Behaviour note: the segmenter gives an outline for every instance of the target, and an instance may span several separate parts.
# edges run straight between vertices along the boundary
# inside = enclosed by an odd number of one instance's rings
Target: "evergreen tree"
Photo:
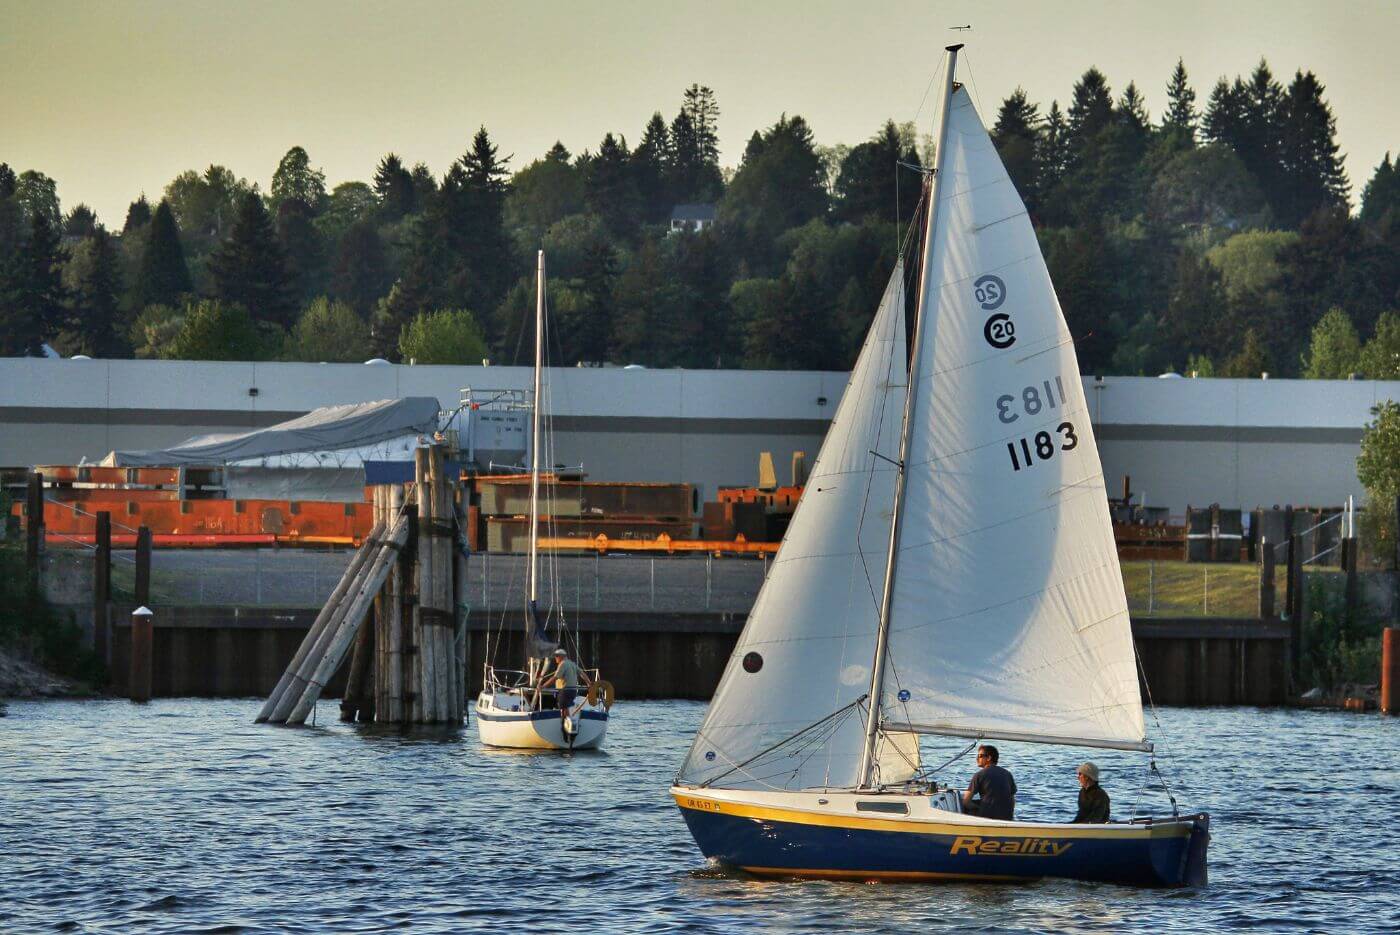
[[[751,153],[737,171],[719,208],[718,223],[733,232],[740,247],[740,253],[757,268],[775,270],[781,265],[777,243],[780,233],[826,215],[828,197],[825,189],[822,162],[816,151],[812,134],[803,118],[783,116],[763,134],[761,148]]]
[[[326,257],[321,235],[313,221],[312,209],[298,198],[284,198],[277,211],[276,234],[285,260],[287,276],[297,304],[301,304],[324,292]]]
[[[386,220],[393,221],[412,213],[416,208],[416,194],[412,174],[403,164],[397,155],[391,152],[387,154],[378,163],[374,177],[374,190],[379,201],[381,214]]]
[[[7,278],[7,272],[23,238],[24,222],[22,211],[16,196],[17,188],[17,177],[11,168],[5,163],[0,163],[0,295],[5,291]]]
[[[92,236],[100,226],[96,215],[88,205],[80,203],[71,210],[65,219],[63,229],[63,237],[71,240],[80,240]]]
[[[211,258],[211,268],[215,282],[216,297],[225,303],[241,305],[255,321],[286,327],[295,321],[297,307],[284,253],[279,244],[261,197],[250,192],[243,198],[229,238],[220,245]]]
[[[1227,359],[1221,370],[1222,377],[1244,379],[1257,378],[1270,370],[1270,358],[1266,348],[1256,329],[1250,328],[1246,331],[1239,351]]]
[[[311,168],[307,152],[301,146],[293,146],[282,158],[272,177],[268,207],[277,216],[282,205],[290,200],[300,201],[313,214],[319,210],[327,196],[324,172]]]
[[[707,203],[715,201],[723,191],[723,180],[718,165],[717,132],[718,106],[710,89],[694,85],[685,92],[683,105],[670,127],[670,173],[669,186],[672,196],[680,203]]]
[[[411,172],[411,178],[413,183],[415,211],[422,211],[437,192],[437,184],[431,170],[422,162],[415,164]]]
[[[921,178],[916,171],[900,167],[901,162],[913,166],[919,166],[918,154],[907,146],[894,122],[888,119],[879,133],[871,139],[852,148],[841,164],[834,186],[836,198],[835,213],[837,219],[854,222],[873,215],[891,222],[898,220],[907,224],[915,211],[921,192]],[[762,137],[751,143],[750,153],[746,155],[746,161],[756,156],[763,146]]]
[[[1334,307],[1325,314],[1313,329],[1309,349],[1303,360],[1303,377],[1307,379],[1345,379],[1360,369],[1361,345],[1355,328],[1345,311]]]
[[[1202,131],[1207,141],[1223,144],[1237,150],[1245,134],[1244,127],[1245,94],[1242,82],[1237,78],[1233,86],[1223,76],[1217,82],[1212,91],[1203,120]]]
[[[698,153],[701,163],[718,167],[718,145],[717,124],[720,111],[714,93],[709,87],[693,85],[685,91],[683,108],[688,115],[694,131]]]
[[[508,157],[500,158],[483,125],[474,136],[471,148],[458,162],[462,172],[460,187],[446,195],[460,204],[464,228],[454,240],[457,255],[470,272],[471,280],[466,303],[456,303],[457,307],[492,309],[498,304],[513,278],[510,243],[504,228],[504,206],[508,188]]]
[[[542,159],[536,160],[512,177],[505,208],[505,222],[521,249],[527,253],[540,245],[546,230],[566,217],[583,213],[585,204],[585,186],[582,169],[572,164],[569,151],[558,141]]]
[[[1335,138],[1336,122],[1329,106],[1323,99],[1323,87],[1312,72],[1298,71],[1288,90],[1282,109],[1283,122],[1276,208],[1277,217],[1286,227],[1295,227],[1308,215],[1319,208],[1346,205],[1349,186]]]
[[[14,269],[17,275],[12,281],[11,302],[30,309],[46,341],[54,338],[66,321],[66,307],[67,293],[61,280],[66,253],[61,245],[58,230],[51,225],[47,213],[36,213],[31,216],[28,236],[19,249]]]
[[[1198,116],[1195,105],[1196,93],[1190,86],[1183,60],[1179,58],[1167,87],[1168,106],[1163,115],[1162,124],[1163,130],[1173,132],[1181,135],[1190,141],[1194,141],[1196,132]]]
[[[584,177],[585,203],[589,211],[602,218],[609,232],[620,241],[631,240],[640,211],[641,198],[635,186],[630,168],[631,157],[627,149],[625,138],[620,140],[608,132],[602,141],[598,154],[589,163]]]
[[[0,356],[40,355],[44,342],[54,335],[64,320],[66,294],[61,281],[63,256],[56,229],[52,226],[47,211],[36,211],[30,215],[27,235],[19,244],[0,282]]]
[[[1090,67],[1073,87],[1073,98],[1068,111],[1066,145],[1067,164],[1071,171],[1079,166],[1095,137],[1112,123],[1114,114],[1112,95],[1105,76],[1096,67]]]
[[[1037,106],[1029,101],[1024,90],[1019,87],[1001,103],[991,137],[1011,178],[1031,215],[1035,216],[1038,203],[1038,182],[1041,172],[1038,158],[1040,117]]]
[[[1044,203],[1052,193],[1056,191],[1064,179],[1068,164],[1067,153],[1067,124],[1057,102],[1052,101],[1039,136],[1036,152],[1036,160],[1038,172],[1035,188],[1039,202]]]
[[[1359,330],[1370,330],[1380,312],[1393,305],[1400,286],[1400,269],[1389,254],[1367,234],[1361,223],[1350,216],[1345,206],[1316,210],[1300,224],[1298,238],[1279,252],[1278,260],[1282,271],[1279,331],[1288,334],[1291,345],[1300,349],[1306,334],[1325,309],[1335,306],[1346,309]]]
[[[1400,163],[1393,163],[1388,151],[1363,191],[1360,218],[1365,222],[1375,224],[1388,214],[1400,219]]]
[[[134,306],[140,308],[150,305],[177,306],[184,295],[192,291],[192,284],[174,215],[169,202],[163,199],[156,208],[145,234],[145,244],[136,280],[133,286]]]
[[[105,229],[99,227],[74,248],[69,262],[64,271],[64,285],[69,297],[67,320],[62,335],[67,353],[109,358],[121,356],[127,352],[121,335],[120,312],[118,297],[122,290],[119,261],[114,240]]]
[[[580,316],[570,326],[571,342],[579,361],[603,362],[607,360],[615,315],[613,295],[619,269],[617,253],[605,239],[595,237],[587,247],[576,283],[585,300]]]
[[[374,225],[368,221],[361,221],[351,226],[341,239],[331,276],[330,293],[332,297],[346,304],[362,317],[367,318],[379,298],[385,294],[389,285],[388,267],[383,243]]]
[[[640,143],[631,155],[632,174],[642,205],[642,218],[645,223],[656,223],[666,219],[675,202],[667,188],[667,175],[672,156],[670,135],[666,123],[659,112],[655,112],[644,129]]]
[[[139,231],[152,221],[152,211],[144,193],[129,205],[122,231],[123,236]]]

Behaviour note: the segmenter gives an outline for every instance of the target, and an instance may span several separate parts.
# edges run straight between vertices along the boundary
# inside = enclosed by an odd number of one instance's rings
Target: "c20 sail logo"
[[[1006,296],[1006,290],[1003,280],[998,276],[987,274],[978,278],[974,283],[974,297],[983,310],[992,311],[997,309],[1004,303]]]

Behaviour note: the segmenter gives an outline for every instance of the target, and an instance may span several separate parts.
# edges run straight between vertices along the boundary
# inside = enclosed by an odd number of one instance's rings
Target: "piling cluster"
[[[412,484],[386,484],[373,487],[374,526],[332,592],[257,718],[259,722],[302,724],[311,713],[324,688],[349,656],[350,665],[340,719],[399,724],[461,724],[465,709],[465,633],[463,604],[467,562],[462,532],[464,511],[459,488],[448,475],[442,447],[434,445],[417,448]]]

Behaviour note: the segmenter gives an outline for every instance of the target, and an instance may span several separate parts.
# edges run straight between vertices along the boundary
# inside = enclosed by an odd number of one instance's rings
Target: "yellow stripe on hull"
[[[828,879],[862,881],[909,882],[1013,882],[1037,879],[1017,876],[913,871],[862,871],[795,869],[745,866],[738,868],[753,875],[774,878]]]
[[[1021,838],[1040,837],[1050,834],[1058,838],[1090,838],[1118,840],[1146,839],[1190,836],[1190,822],[1153,825],[1080,826],[1069,824],[1051,824],[1017,823],[995,824],[881,818],[847,814],[820,814],[802,810],[721,800],[675,790],[673,795],[679,807],[685,810],[821,827],[934,835],[984,834],[1004,838]]]

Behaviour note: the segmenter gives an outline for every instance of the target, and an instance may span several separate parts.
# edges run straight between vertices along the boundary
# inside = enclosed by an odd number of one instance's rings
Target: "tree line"
[[[749,137],[736,169],[718,165],[718,102],[710,89],[692,84],[672,120],[654,112],[635,141],[609,131],[595,148],[572,154],[562,143],[517,169],[482,127],[443,175],[386,153],[369,179],[328,186],[304,148],[294,147],[279,161],[267,192],[221,165],[179,174],[153,204],[143,195],[131,203],[120,232],[107,231],[85,204],[62,212],[53,178],[0,164],[0,355],[35,354],[47,343],[65,355],[354,361],[374,356],[427,363],[524,362],[532,345],[534,251],[545,248],[550,272],[551,359],[559,363],[640,363],[652,366],[844,369],[852,363],[918,204],[932,145],[911,126],[888,121],[859,145],[819,146],[802,116],[784,114]],[[1123,374],[1296,375],[1400,378],[1400,173],[1388,154],[1364,186],[1356,215],[1324,87],[1314,74],[1299,69],[1285,87],[1262,60],[1249,76],[1218,81],[1202,106],[1180,61],[1166,82],[1168,109],[1153,120],[1132,81],[1116,97],[1105,75],[1090,67],[1074,85],[1066,106],[1042,107],[1018,88],[997,109],[991,134],[1031,214],[1086,372]],[[681,204],[714,205],[717,223],[702,231],[670,232],[671,211]]]

